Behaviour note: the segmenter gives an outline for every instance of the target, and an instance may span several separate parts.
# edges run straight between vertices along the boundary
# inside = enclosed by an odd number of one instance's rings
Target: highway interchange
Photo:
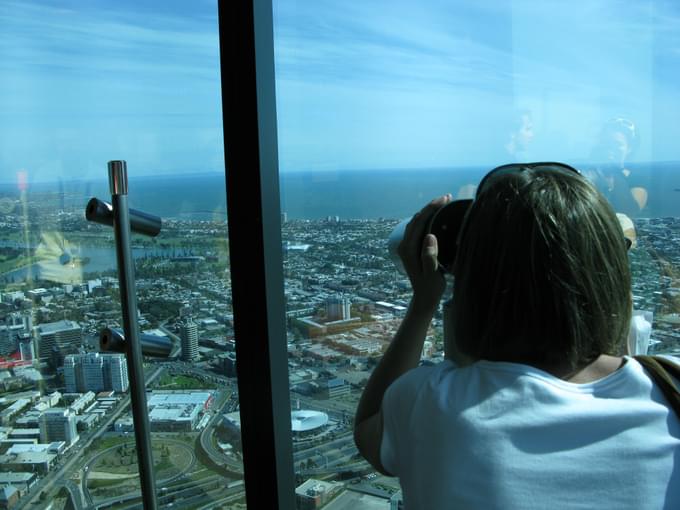
[[[238,410],[237,386],[235,381],[195,365],[171,360],[156,360],[146,366],[146,385],[151,388],[164,373],[190,375],[214,384],[220,389],[209,413],[208,422],[197,436],[195,448],[207,457],[209,469],[202,467],[188,443],[177,440],[169,440],[187,449],[192,457],[189,468],[167,480],[158,480],[159,500],[165,507],[190,508],[213,508],[217,505],[244,498],[242,479],[242,464],[240,460],[221,451],[217,444],[215,432],[225,414]],[[39,481],[15,508],[19,510],[41,508],[40,504],[57,489],[63,487],[76,510],[113,508],[124,509],[142,508],[139,492],[103,499],[94,497],[87,484],[88,472],[100,457],[109,450],[98,451],[83,462],[90,448],[100,439],[109,435],[115,421],[129,409],[130,398],[127,394],[95,430],[83,433],[79,442],[59,462],[57,468]],[[294,464],[297,473],[305,478],[333,473],[339,470],[366,470],[367,464],[358,457],[347,418],[353,414],[353,404],[346,402],[314,399],[294,396],[291,403],[306,409],[319,410],[327,413],[336,428],[334,433],[316,440],[302,439],[294,443]],[[172,356],[178,353],[179,339],[173,334],[175,345]]]

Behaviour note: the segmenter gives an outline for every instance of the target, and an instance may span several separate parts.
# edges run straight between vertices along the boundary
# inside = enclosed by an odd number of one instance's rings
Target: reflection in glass
[[[100,332],[105,328],[121,328],[121,315],[112,229],[85,221],[85,206],[91,197],[109,198],[106,162],[118,158],[128,160],[130,206],[163,217],[163,231],[156,239],[132,235],[141,333],[165,337],[173,343],[170,358],[145,358],[145,374],[159,508],[245,508],[233,339],[226,218],[216,3],[163,5],[151,1],[110,5],[70,3],[55,5],[26,1],[5,6],[2,13],[0,104],[0,398],[0,485],[18,508],[106,507],[130,509],[141,502],[125,355],[100,351]]]
[[[456,198],[471,198],[481,177],[491,168],[511,162],[562,161],[580,169],[609,199],[634,245],[629,253],[634,276],[633,297],[636,315],[652,321],[650,353],[679,353],[680,271],[680,157],[675,143],[680,133],[672,117],[679,112],[678,79],[678,19],[676,7],[662,1],[626,6],[606,0],[591,8],[575,8],[571,2],[538,3],[519,0],[492,6],[474,1],[410,3],[406,2],[341,4],[325,1],[304,4],[283,0],[274,2],[277,102],[288,329],[289,365],[298,502],[301,509],[320,501],[320,507],[397,508],[399,481],[377,475],[358,455],[351,439],[351,422],[364,383],[391,338],[408,301],[408,283],[388,259],[386,244],[391,229],[432,199],[449,191]],[[437,363],[443,356],[441,316],[436,316],[420,362]]]

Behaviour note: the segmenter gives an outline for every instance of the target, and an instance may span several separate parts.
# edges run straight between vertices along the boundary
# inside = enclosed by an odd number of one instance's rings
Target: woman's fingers
[[[431,201],[420,211],[414,215],[412,219],[405,228],[404,236],[398,248],[398,252],[405,266],[421,265],[422,261],[416,259],[422,259],[425,253],[424,249],[425,236],[433,215],[451,200],[451,194],[446,194]],[[434,248],[436,251],[436,238],[434,241]],[[436,263],[436,254],[434,259]]]
[[[451,194],[447,194],[434,199],[413,216],[413,218],[407,226],[407,230],[410,226],[411,229],[418,227],[422,227],[428,224],[433,214],[437,212],[441,207],[445,205],[451,200]]]
[[[412,231],[417,228],[425,228],[430,222],[432,215],[445,205],[451,200],[451,194],[447,194],[434,199],[413,216],[412,220],[409,223],[406,228],[406,233],[410,230]]]
[[[450,193],[446,193],[448,194],[443,195],[432,200],[425,208],[433,206],[435,210],[439,208],[452,200],[452,196]]]
[[[434,215],[439,209],[451,201],[451,195],[447,194],[433,200],[416,214],[406,227],[403,238],[398,248],[398,252],[411,283],[413,290],[413,300],[418,302],[419,307],[431,311],[435,309],[440,300],[445,287],[445,281],[443,275],[438,270],[439,266],[437,258],[438,252],[438,246],[436,237],[428,233],[428,229]]]
[[[431,234],[427,234],[423,240],[421,257],[424,274],[429,274],[438,271],[438,262],[437,258],[438,254],[438,246],[436,237]]]

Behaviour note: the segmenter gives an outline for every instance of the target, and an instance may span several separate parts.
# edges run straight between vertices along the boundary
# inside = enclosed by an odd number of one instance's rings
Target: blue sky
[[[590,158],[606,120],[620,116],[634,121],[640,143],[630,161],[680,160],[677,147],[680,135],[680,9],[674,1],[513,1],[471,0],[422,2],[398,1],[278,0],[274,1],[280,170],[284,171],[493,165],[515,159],[558,159],[576,162]],[[219,171],[223,166],[216,3],[212,1],[65,1],[2,1],[0,7],[0,181],[7,181],[23,169],[32,181],[101,176],[109,159],[123,158],[137,175]]]

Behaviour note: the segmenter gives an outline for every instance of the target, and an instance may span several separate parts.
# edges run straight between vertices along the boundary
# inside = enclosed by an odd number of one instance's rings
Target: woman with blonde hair
[[[398,251],[412,285],[413,295],[406,317],[365,388],[355,417],[355,439],[361,453],[379,472],[400,477],[406,509],[447,509],[680,508],[680,423],[665,396],[636,359],[622,354],[631,318],[631,280],[624,234],[611,205],[579,171],[561,163],[509,164],[490,172],[481,182],[455,238],[429,233],[433,217],[452,201],[449,195],[433,200],[410,221]],[[418,366],[425,335],[445,289],[444,269],[453,273],[454,294],[446,319],[453,327],[446,341],[447,360],[435,366]],[[439,252],[453,245],[456,252],[452,266],[438,259]]]

